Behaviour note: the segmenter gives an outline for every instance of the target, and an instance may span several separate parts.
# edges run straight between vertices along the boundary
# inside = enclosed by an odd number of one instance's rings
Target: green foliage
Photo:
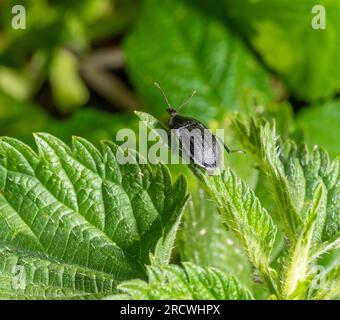
[[[89,93],[87,88],[79,73],[80,57],[90,48],[93,41],[109,36],[114,36],[126,29],[131,24],[131,20],[135,15],[135,0],[128,0],[100,0],[50,1],[45,0],[23,1],[19,4],[25,7],[27,19],[26,29],[18,31],[12,28],[11,21],[13,17],[12,8],[19,3],[10,0],[0,3],[0,22],[3,28],[0,40],[0,89],[16,98],[28,99],[34,96],[41,88],[45,80],[50,82],[53,100],[60,113],[68,113],[82,106],[88,101]]]
[[[26,142],[30,142],[32,136],[32,132],[37,131],[42,131],[47,128],[50,123],[50,117],[42,110],[37,105],[30,103],[24,103],[13,98],[0,90],[0,135],[6,135],[15,137]]]
[[[81,138],[73,138],[72,149],[53,136],[41,133],[34,136],[38,149],[38,155],[27,146],[15,139],[5,137],[0,139],[0,219],[1,267],[0,277],[7,281],[0,281],[0,297],[35,298],[49,298],[92,297],[112,293],[116,284],[120,281],[145,276],[144,264],[149,262],[149,255],[160,241],[154,254],[154,259],[164,261],[170,254],[179,218],[187,199],[186,182],[182,176],[176,183],[172,185],[168,169],[162,165],[152,166],[138,164],[139,155],[131,153],[130,157],[135,163],[120,165],[116,159],[124,151],[111,142],[103,142],[103,154],[87,141]],[[15,279],[15,271],[24,267],[25,277],[25,288],[9,286]]]
[[[145,282],[141,280],[134,280],[121,283],[118,288],[124,294],[110,297],[114,299],[157,300],[171,299],[200,300],[249,300],[253,299],[252,295],[247,289],[243,288],[235,278],[231,276],[227,276],[219,270],[214,268],[205,268],[189,263],[184,263],[182,269],[178,266],[170,265],[164,268],[148,267],[148,273],[149,281]]]
[[[283,0],[272,1],[268,0],[253,1],[249,0],[224,0],[226,13],[236,25],[238,30],[242,33],[261,56],[268,66],[280,74],[293,93],[302,99],[310,101],[333,96],[340,89],[339,76],[339,69],[334,67],[334,63],[339,60],[340,44],[337,36],[340,30],[340,24],[337,14],[340,9],[340,4],[338,0],[323,0],[319,1],[301,0],[297,1]],[[325,7],[326,13],[326,29],[320,29],[316,30],[312,28],[312,19],[318,15],[312,12],[313,5],[321,5]]]
[[[101,112],[93,108],[76,111],[69,119],[62,121],[51,121],[44,126],[43,129],[48,131],[62,140],[69,140],[70,136],[74,135],[84,137],[97,145],[100,144],[100,140],[115,140],[117,132],[121,129],[129,127],[128,128],[137,131],[138,123],[130,114],[125,113],[115,114],[115,115],[105,112]]]
[[[72,135],[80,136],[86,138],[96,145],[99,145],[101,140],[114,140],[119,129],[128,127],[136,131],[138,127],[137,119],[126,113],[112,114],[91,108],[82,109],[75,112],[68,119],[58,120],[53,118],[41,109],[39,105],[26,102],[19,101],[0,91],[0,135],[12,136],[34,147],[34,142],[32,138],[32,132],[36,132],[47,131],[64,141],[69,140]]]
[[[240,40],[219,20],[201,13],[181,0],[164,1],[146,0],[137,27],[131,35],[127,38],[125,47],[127,56],[128,67],[136,88],[145,101],[148,108],[155,114],[161,115],[161,107],[164,102],[158,91],[152,85],[154,81],[159,82],[169,96],[174,107],[179,105],[195,88],[198,93],[187,108],[183,112],[204,121],[219,119],[224,116],[227,111],[236,110],[247,110],[252,107],[252,101],[263,102],[270,100],[272,93],[270,89],[268,75]]]
[[[251,271],[249,262],[238,241],[231,231],[227,231],[222,219],[218,214],[216,206],[213,200],[200,188],[196,193],[192,194],[192,200],[190,200],[183,218],[183,223],[180,232],[179,251],[181,255],[182,261],[190,261],[202,267],[215,267],[225,272],[235,275],[243,283],[250,285]]]
[[[76,57],[68,51],[59,49],[53,53],[50,71],[50,81],[52,89],[52,93],[55,98],[55,103],[59,106],[61,113],[67,113],[80,106],[86,104],[89,98],[89,94],[85,85],[78,74],[79,66]],[[68,78],[64,78],[64,74],[68,74]]]
[[[304,144],[298,147],[292,142],[288,141],[284,143],[280,142],[275,133],[275,125],[252,119],[246,125],[238,119],[233,123],[244,145],[250,152],[254,153],[259,165],[263,171],[269,175],[271,181],[274,198],[277,204],[277,218],[280,222],[290,242],[290,254],[287,259],[284,281],[283,297],[290,298],[298,298],[305,297],[309,289],[308,284],[312,265],[318,263],[317,258],[329,251],[339,247],[340,243],[339,195],[340,191],[339,186],[339,158],[331,162],[327,153],[321,149],[316,148],[310,153]]]
[[[96,299],[101,298],[115,291],[115,286],[117,282],[114,276],[108,273],[71,263],[66,263],[61,260],[53,259],[45,254],[36,252],[21,250],[2,245],[0,249],[0,299],[7,299]]]
[[[340,100],[337,99],[320,105],[311,106],[300,111],[297,115],[296,120],[298,127],[302,129],[304,134],[304,141],[310,146],[316,144],[326,149],[333,158],[340,154],[340,150],[338,138],[340,135]]]
[[[220,175],[209,178],[205,175],[198,173],[204,185],[217,204],[221,213],[227,224],[235,233],[243,245],[250,259],[261,272],[267,273],[269,264],[270,256],[276,232],[276,228],[268,213],[261,206],[258,200],[254,194],[230,169]]]
[[[0,2],[0,136],[0,166],[0,298],[35,299],[161,298],[182,299],[340,299],[339,142],[339,100],[334,98],[339,92],[339,24],[337,15],[340,9],[339,0],[301,1],[279,0],[227,0],[211,2],[203,0],[74,0],[21,0],[27,12],[27,29],[18,31],[11,27],[13,0]],[[139,118],[152,130],[165,127],[157,119],[143,111],[147,110],[163,120],[166,105],[160,93],[152,84],[159,81],[175,109],[194,89],[197,93],[181,113],[198,119],[213,129],[224,128],[226,142],[232,149],[243,148],[247,155],[225,154],[226,170],[215,176],[208,176],[205,171],[193,165],[160,165],[118,164],[116,156],[129,153],[113,143],[99,140],[114,140],[119,129],[126,128],[138,132],[137,119],[130,111],[137,109]],[[311,25],[316,13],[311,12],[314,4],[326,6],[326,29],[314,30]],[[187,184],[193,198],[186,212],[182,214],[187,198]],[[130,149],[130,157],[138,160],[142,156]],[[63,143],[75,135],[71,148]],[[44,131],[50,134],[36,134],[34,140],[31,133]],[[25,144],[38,147],[37,153]],[[239,116],[233,119],[232,111],[237,111]],[[170,176],[178,178],[172,185]]]
[[[323,190],[324,204],[320,209],[318,213],[320,219],[317,240],[327,241],[336,237],[340,229],[340,221],[338,217],[339,203],[337,203],[337,199],[339,192],[339,158],[332,162],[326,152],[320,148],[316,148],[310,153],[304,144],[297,148],[296,144],[290,141],[283,143],[279,141],[276,135],[274,124],[264,123],[253,119],[245,126],[239,119],[234,122],[235,129],[237,130],[244,147],[254,154],[261,169],[270,176],[275,197],[278,207],[277,213],[279,219],[284,226],[287,235],[292,242],[296,237],[296,233],[306,219],[308,211],[315,196],[315,192],[321,186]]]

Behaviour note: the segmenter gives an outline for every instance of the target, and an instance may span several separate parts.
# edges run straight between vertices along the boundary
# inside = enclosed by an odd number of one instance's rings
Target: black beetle
[[[164,92],[157,82],[155,85],[161,92],[168,106],[167,112],[169,113],[170,117],[168,125],[172,132],[180,142],[181,148],[183,155],[189,157],[192,161],[192,162],[205,169],[208,174],[213,174],[218,167],[220,166],[222,158],[222,152],[216,136],[210,132],[210,130],[202,123],[194,118],[181,116],[177,112],[195,95],[196,91],[193,92],[182,104],[177,110],[173,108]],[[243,152],[239,150],[232,150],[223,143],[224,148],[228,153],[235,152]]]

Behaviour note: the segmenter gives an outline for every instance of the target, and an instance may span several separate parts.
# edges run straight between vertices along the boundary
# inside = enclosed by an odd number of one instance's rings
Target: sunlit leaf
[[[38,153],[19,141],[11,138],[0,138],[0,237],[2,260],[1,259],[0,277],[7,281],[0,281],[0,297],[35,298],[83,298],[112,293],[116,284],[123,280],[146,277],[144,265],[150,262],[149,257],[159,240],[171,238],[162,250],[156,250],[155,255],[169,256],[174,232],[187,198],[186,183],[182,176],[173,185],[168,170],[164,165],[152,166],[138,164],[138,154],[129,153],[133,163],[120,165],[116,157],[124,152],[112,142],[103,142],[103,154],[87,141],[81,138],[73,138],[72,149],[56,138],[48,134],[41,133],[35,135]],[[23,269],[26,277],[23,286],[9,286],[15,280],[17,269]]]
[[[339,68],[333,68],[340,57],[340,43],[338,37],[340,30],[340,23],[337,15],[340,9],[340,3],[336,0],[322,0],[318,1],[302,0],[297,1],[285,0],[260,0],[256,1],[248,0],[224,0],[224,11],[260,55],[267,65],[280,74],[293,93],[301,99],[311,101],[331,96],[340,89],[340,73]],[[320,28],[320,19],[326,22],[325,28]],[[311,11],[315,5],[319,6],[314,12]],[[319,7],[323,6],[322,13]]]

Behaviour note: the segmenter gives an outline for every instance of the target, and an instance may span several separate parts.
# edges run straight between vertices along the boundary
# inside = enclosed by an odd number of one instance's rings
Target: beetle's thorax
[[[177,117],[177,112],[176,110],[172,108],[168,108],[167,110],[168,114],[169,112],[170,118],[168,122],[169,127],[172,128],[173,128],[175,121],[176,115]]]

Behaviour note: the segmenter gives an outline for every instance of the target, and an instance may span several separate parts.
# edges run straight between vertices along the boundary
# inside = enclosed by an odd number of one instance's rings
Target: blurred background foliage
[[[340,69],[338,65],[340,58],[340,0],[256,0],[222,0],[218,1],[192,0],[19,0],[2,0],[0,4],[0,135],[8,135],[33,144],[31,133],[35,131],[48,131],[66,141],[73,135],[80,135],[97,144],[102,139],[114,139],[119,128],[130,128],[138,132],[138,122],[132,111],[137,109],[149,112],[164,121],[168,120],[163,99],[152,83],[158,81],[174,106],[179,105],[195,88],[198,92],[182,112],[205,122],[210,128],[226,128],[226,142],[234,148],[238,146],[230,127],[231,114],[235,112],[275,119],[280,135],[300,141],[305,140],[309,145],[320,144],[334,157],[340,154],[340,145],[337,139],[340,135]],[[177,259],[189,260],[205,265],[213,265],[237,274],[241,270],[250,277],[252,270],[231,236],[225,231],[213,205],[204,201],[196,183],[183,166],[170,166],[174,176],[184,172],[188,177],[194,200],[186,215],[177,250]],[[257,192],[262,201],[270,206],[271,200],[266,188],[265,176],[259,176],[250,156],[228,156],[229,163]],[[315,30],[310,26],[314,15],[311,8],[316,4],[325,6],[327,29]],[[12,29],[13,5],[22,4],[26,10],[26,30]],[[213,248],[220,248],[213,255]]]

